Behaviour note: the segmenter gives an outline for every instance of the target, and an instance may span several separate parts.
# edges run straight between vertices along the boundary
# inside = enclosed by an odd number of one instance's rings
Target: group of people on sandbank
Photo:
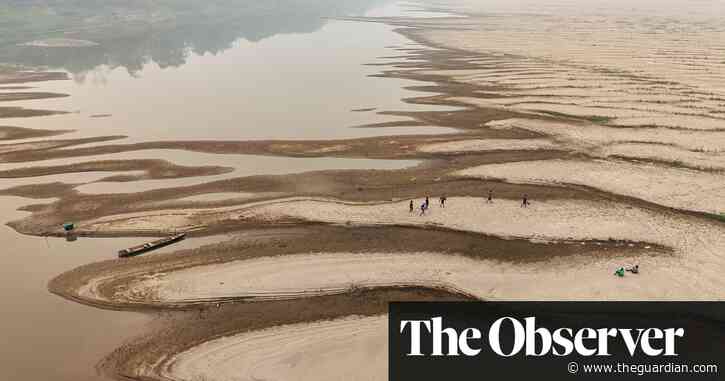
[[[424,201],[420,204],[420,216],[424,216],[430,207],[430,200],[429,196],[426,196]],[[523,194],[522,198],[521,207],[526,209],[530,204],[530,202],[527,194]],[[439,205],[441,208],[445,208],[447,197],[444,195],[439,197]],[[487,204],[493,204],[493,190],[489,190],[488,195],[486,201]],[[416,210],[414,200],[410,200],[409,205],[409,213],[412,213]]]
[[[626,267],[621,267],[616,270],[614,274],[619,277],[624,277],[627,272],[635,275],[640,273],[639,265],[633,265],[635,266],[624,268]],[[428,211],[430,207],[430,197],[426,196],[424,200],[420,205],[419,209],[420,211],[419,215],[424,216]],[[522,197],[520,207],[526,208],[531,204],[527,194],[523,194]],[[486,204],[494,204],[493,190],[489,190],[486,200]],[[443,195],[439,197],[439,205],[441,208],[445,208],[447,200],[447,196]],[[414,200],[410,200],[409,205],[409,213],[414,213],[416,209]]]

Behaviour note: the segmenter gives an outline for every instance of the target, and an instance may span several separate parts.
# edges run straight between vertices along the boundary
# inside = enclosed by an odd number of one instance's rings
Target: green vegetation
[[[545,110],[537,110],[537,111],[554,117],[572,119],[584,120],[589,121],[593,123],[600,124],[605,124],[609,123],[612,119],[611,117],[595,115],[591,116],[580,116],[558,112]]]
[[[708,213],[707,216],[722,222],[725,222],[725,213],[715,214],[717,213]]]
[[[594,115],[596,116],[591,116],[587,118],[589,120],[594,123],[599,124],[606,124],[610,122],[612,118],[611,117],[603,116],[598,116]]]

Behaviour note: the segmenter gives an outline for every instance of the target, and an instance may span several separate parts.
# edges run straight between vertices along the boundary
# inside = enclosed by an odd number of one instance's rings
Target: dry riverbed
[[[18,184],[0,190],[0,194],[39,200],[22,208],[30,213],[8,224],[22,234],[63,236],[62,222],[74,221],[80,236],[158,236],[185,230],[193,237],[229,234],[223,242],[176,252],[92,263],[59,275],[48,284],[51,292],[98,308],[155,311],[163,316],[151,334],[133,340],[107,357],[100,367],[113,376],[150,379],[225,380],[234,378],[377,379],[385,376],[385,313],[388,300],[496,299],[501,300],[720,300],[725,289],[725,224],[719,216],[725,213],[725,117],[718,112],[725,95],[684,71],[676,71],[678,83],[657,81],[655,72],[642,75],[527,56],[498,54],[508,47],[480,37],[487,19],[471,14],[462,32],[451,18],[366,20],[389,22],[419,45],[394,48],[396,55],[379,76],[419,81],[411,89],[425,93],[406,102],[457,108],[444,111],[378,111],[369,107],[352,110],[412,119],[407,122],[376,123],[358,128],[434,126],[456,129],[439,135],[409,135],[327,140],[202,141],[154,141],[126,143],[123,136],[53,137],[73,131],[0,127],[0,178],[18,180]],[[322,170],[298,174],[241,176],[135,192],[84,194],[79,187],[96,182],[122,183],[230,174],[231,168],[219,165],[179,165],[172,160],[122,159],[95,160],[96,156],[153,151],[168,150],[221,155],[256,155],[299,158],[414,160],[416,164],[392,170]],[[65,79],[61,74],[3,69],[0,85]],[[0,100],[49,99],[63,95],[7,87]],[[17,118],[50,115],[61,111],[0,107],[0,117]],[[637,262],[642,274],[615,280],[614,269]],[[503,39],[517,49],[536,49],[515,35]],[[419,206],[429,196],[432,207],[421,216]],[[362,360],[370,365],[365,373],[351,372]],[[63,181],[63,176],[82,176],[86,181]],[[444,208],[437,203],[440,195],[449,198]],[[304,372],[289,367],[290,362],[300,363]],[[346,349],[334,345],[334,340],[346,342]],[[521,208],[524,194],[532,204]],[[352,326],[354,337],[341,333]]]

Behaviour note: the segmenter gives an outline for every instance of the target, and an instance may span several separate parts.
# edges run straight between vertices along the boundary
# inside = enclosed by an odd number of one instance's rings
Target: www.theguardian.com
[[[630,374],[639,376],[663,374],[682,375],[691,375],[696,376],[701,374],[705,375],[710,374],[717,374],[719,370],[718,364],[708,364],[704,363],[696,364],[690,364],[671,362],[659,364],[623,363],[616,363],[612,364],[604,363],[585,363],[571,362],[567,364],[567,371],[572,374],[577,374],[581,372],[582,375],[590,374],[597,375],[623,375]]]

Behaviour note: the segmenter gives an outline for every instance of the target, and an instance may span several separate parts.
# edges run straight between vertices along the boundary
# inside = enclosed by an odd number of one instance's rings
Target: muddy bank
[[[11,92],[9,93],[0,93],[0,102],[5,101],[35,100],[40,99],[47,99],[68,97],[68,94],[55,93],[47,92]]]
[[[15,140],[33,138],[37,138],[54,136],[72,132],[71,130],[45,130],[24,128],[20,127],[4,126],[0,126],[0,141],[11,140]]]
[[[126,138],[123,136],[102,136],[98,137],[71,139],[45,140],[22,143],[8,144],[0,144],[0,162],[9,162],[12,160],[4,160],[8,157],[12,157],[14,155],[23,155],[29,153],[38,153],[50,150],[77,145],[104,142]]]
[[[66,73],[40,72],[30,72],[18,71],[15,69],[5,68],[0,70],[0,84],[13,83],[23,83],[37,81],[44,81],[60,79],[67,79]],[[0,118],[28,118],[32,117],[56,115],[69,113],[68,111],[56,110],[33,109],[17,106],[2,106],[0,109]],[[0,94],[0,102],[50,99],[68,97],[68,94],[50,92],[16,91],[4,92]],[[0,127],[0,140],[5,140],[9,139],[6,134],[10,133],[21,138],[30,137],[51,136],[63,133],[62,131],[44,134],[37,130],[13,128],[14,127]],[[4,88],[7,90],[13,90],[13,88]]]
[[[251,332],[289,324],[331,320],[348,316],[370,316],[386,314],[389,301],[463,301],[472,299],[464,295],[457,295],[442,291],[419,288],[395,288],[393,289],[359,290],[349,294],[326,296],[295,300],[255,303],[230,303],[193,309],[172,315],[161,327],[152,334],[137,339],[113,352],[99,365],[99,369],[116,378],[141,378],[158,379],[171,356],[213,339],[245,332]]]
[[[22,68],[14,67],[0,67],[0,84],[22,84],[36,82],[40,82],[56,80],[69,80],[68,73],[62,72],[23,70]]]
[[[155,273],[177,271],[197,266],[267,257],[273,257],[314,252],[343,252],[358,253],[375,252],[404,253],[427,251],[460,255],[479,260],[487,259],[515,264],[534,263],[545,263],[555,258],[603,256],[623,259],[627,257],[636,256],[637,252],[656,251],[666,254],[668,249],[649,245],[622,241],[559,242],[537,243],[525,240],[505,239],[474,233],[455,231],[433,226],[424,229],[399,226],[377,227],[356,226],[344,227],[302,223],[292,227],[280,228],[269,227],[262,230],[251,225],[248,230],[235,233],[236,238],[219,244],[166,254],[142,256],[128,260],[111,260],[89,264],[58,276],[49,283],[49,290],[62,296],[85,303],[111,309],[137,309],[184,308],[186,304],[128,301],[116,298],[117,292],[133,282]],[[94,287],[93,296],[79,292],[87,285],[98,280],[103,280]],[[323,235],[327,240],[314,239]]]
[[[109,160],[105,161],[93,161],[69,165],[53,166],[37,166],[0,171],[0,178],[19,178],[54,175],[68,173],[91,172],[145,171],[145,175],[120,175],[104,178],[103,181],[127,182],[148,179],[159,179],[204,176],[227,173],[232,172],[232,168],[213,166],[203,166],[195,167],[179,166],[164,160]],[[9,194],[16,193],[10,188]],[[26,195],[32,196],[32,194],[26,193]]]
[[[445,158],[447,154],[436,160],[420,166],[401,170],[335,170],[271,176],[254,176],[215,181],[190,186],[158,189],[138,193],[82,194],[75,191],[75,185],[60,183],[41,184],[6,189],[1,193],[34,198],[56,197],[60,200],[48,204],[34,205],[23,208],[34,213],[22,220],[10,222],[10,226],[22,233],[38,235],[61,234],[60,225],[65,221],[76,221],[81,235],[123,235],[129,232],[93,228],[88,230],[87,222],[99,218],[134,213],[151,216],[173,209],[209,209],[207,213],[214,214],[224,211],[217,209],[237,206],[242,209],[245,204],[293,196],[319,198],[329,198],[352,202],[385,202],[443,196],[450,197],[474,197],[485,198],[491,190],[495,198],[505,200],[520,200],[525,193],[534,202],[561,200],[617,201],[641,208],[667,212],[669,208],[629,196],[626,192],[621,195],[583,186],[563,186],[559,184],[521,184],[506,182],[496,178],[461,178],[454,174],[458,171],[489,165],[527,163],[529,159],[537,159],[545,162],[565,158],[577,158],[554,151],[496,151],[485,153],[473,153]],[[230,218],[216,218],[200,224],[193,234],[212,234],[217,231],[248,227],[251,222]],[[178,227],[161,225],[156,227],[148,226],[140,233],[144,235],[160,235]],[[240,194],[225,200],[193,200],[193,198],[216,193]],[[683,211],[696,218],[700,214]]]
[[[65,114],[69,112],[63,111],[48,110],[34,109],[29,109],[21,107],[0,107],[0,118],[28,118],[33,117],[54,115]]]
[[[171,141],[108,145],[100,145],[91,147],[59,149],[38,151],[13,152],[0,155],[0,159],[6,162],[30,162],[34,161],[78,157],[147,150],[172,149],[215,154],[231,154],[264,155],[291,157],[331,157],[391,159],[433,158],[433,155],[427,155],[417,151],[417,146],[424,143],[437,142],[447,142],[473,138],[511,138],[532,137],[531,133],[511,131],[484,130],[473,135],[393,136],[357,139],[313,141],[300,141],[296,140],[286,141],[189,141],[177,142]]]
[[[484,197],[492,189],[499,199],[519,199],[523,193],[540,200],[555,199],[596,199],[608,196],[585,191],[564,189],[555,186],[547,187],[511,184],[501,182],[470,179],[461,179],[449,176],[451,168],[469,168],[474,163],[493,163],[512,160],[511,153],[503,152],[498,154],[475,156],[439,162],[403,170],[375,170],[369,171],[347,170],[311,172],[300,174],[269,176],[255,176],[218,181],[185,187],[161,189],[138,193],[108,194],[80,194],[66,184],[48,184],[32,188],[26,187],[5,190],[5,194],[20,195],[33,198],[42,198],[50,192],[60,200],[49,204],[23,208],[34,213],[23,220],[10,222],[10,226],[22,233],[38,235],[57,234],[63,221],[76,221],[81,230],[85,221],[106,216],[128,213],[152,212],[159,209],[166,210],[174,208],[173,200],[202,194],[226,192],[252,194],[242,202],[247,203],[288,196],[327,197],[351,201],[385,201],[416,198],[445,194],[449,196],[473,196]],[[242,205],[239,201],[222,202],[184,202],[182,206],[186,208],[200,208]],[[222,226],[247,225],[243,222],[231,220],[218,222],[204,227],[211,232]],[[559,153],[543,152],[525,152],[520,157],[559,158]],[[159,227],[155,234],[165,231],[165,227]],[[99,231],[85,234],[114,233]],[[164,201],[163,208],[157,204]]]

